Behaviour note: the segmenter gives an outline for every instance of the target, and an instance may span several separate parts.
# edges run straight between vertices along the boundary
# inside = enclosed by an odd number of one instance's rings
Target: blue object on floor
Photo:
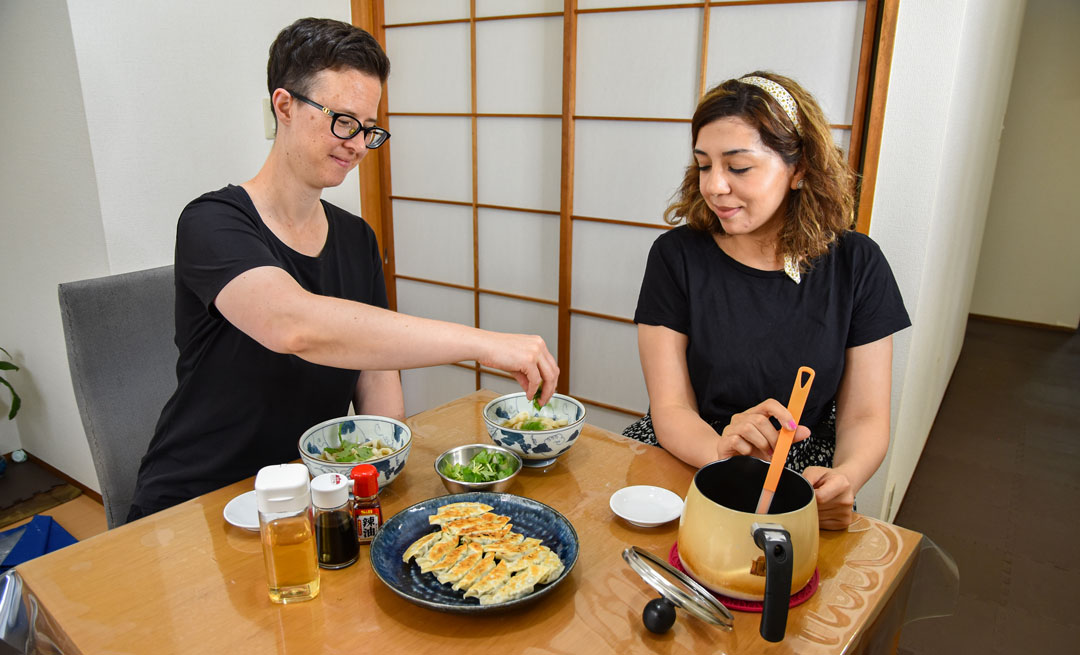
[[[0,565],[0,572],[6,571],[12,567],[39,556],[59,549],[77,542],[78,541],[50,516],[36,515],[28,524],[0,533],[0,543],[14,539],[16,535],[21,532]]]

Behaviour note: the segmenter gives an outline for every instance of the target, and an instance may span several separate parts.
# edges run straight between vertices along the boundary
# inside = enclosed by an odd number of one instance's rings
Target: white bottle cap
[[[326,473],[315,477],[311,483],[312,502],[316,507],[326,509],[338,507],[346,503],[349,495],[349,479],[338,473]]]
[[[258,508],[259,512],[264,514],[301,512],[309,506],[310,500],[308,471],[305,465],[293,463],[267,466],[260,469],[256,476],[255,487]]]

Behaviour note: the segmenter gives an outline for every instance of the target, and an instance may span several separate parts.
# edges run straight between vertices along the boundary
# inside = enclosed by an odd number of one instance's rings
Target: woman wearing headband
[[[889,442],[892,334],[910,325],[895,279],[876,243],[853,230],[853,176],[817,102],[793,80],[763,71],[719,84],[701,99],[691,124],[693,159],[664,219],[676,227],[657,238],[650,253],[635,315],[642,367],[650,399],[650,413],[626,429],[624,435],[660,446],[694,467],[739,454],[770,459],[780,425],[796,427],[785,406],[799,366],[809,366],[817,372],[786,464],[815,485],[822,528],[841,529],[851,523],[854,496],[882,462]]]

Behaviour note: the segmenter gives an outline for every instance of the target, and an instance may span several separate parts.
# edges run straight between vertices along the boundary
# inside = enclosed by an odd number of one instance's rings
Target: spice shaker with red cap
[[[360,464],[352,469],[350,476],[354,483],[353,494],[353,513],[355,518],[358,539],[359,543],[369,543],[377,535],[382,523],[382,516],[378,496],[378,471],[372,464]]]

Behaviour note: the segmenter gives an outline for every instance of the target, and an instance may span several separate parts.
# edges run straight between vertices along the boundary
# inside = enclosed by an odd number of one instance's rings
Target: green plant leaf
[[[14,419],[21,406],[21,399],[12,386],[8,381],[1,377],[0,378],[0,382],[10,390],[12,395],[12,400],[8,418],[10,420]]]
[[[10,362],[0,361],[0,370],[5,370],[18,371],[19,367]]]

